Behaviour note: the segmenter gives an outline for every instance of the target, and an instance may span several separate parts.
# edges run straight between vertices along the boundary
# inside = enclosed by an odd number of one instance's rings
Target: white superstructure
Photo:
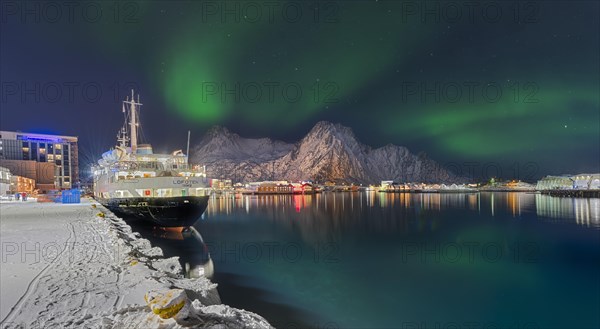
[[[125,124],[118,134],[117,138],[119,145],[103,154],[97,165],[92,168],[94,179],[94,193],[96,197],[103,199],[128,198],[160,198],[171,197],[204,196],[209,195],[209,189],[204,167],[192,166],[188,164],[188,156],[179,150],[169,154],[154,154],[150,144],[138,144],[138,140],[140,125],[138,121],[139,111],[142,104],[135,100],[133,90],[132,95],[123,102],[123,112],[125,116]]]

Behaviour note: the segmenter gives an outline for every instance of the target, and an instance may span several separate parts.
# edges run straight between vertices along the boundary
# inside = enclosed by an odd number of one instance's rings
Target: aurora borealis
[[[210,125],[220,124],[249,137],[265,136],[294,142],[319,120],[338,122],[353,128],[358,138],[375,147],[391,143],[407,146],[413,152],[423,151],[443,164],[497,163],[506,178],[532,179],[547,174],[600,171],[600,48],[599,3],[591,1],[473,2],[440,2],[396,1],[300,2],[244,1],[146,1],[114,3],[92,2],[74,7],[71,17],[68,2],[52,2],[55,7],[36,1],[3,1],[1,39],[2,104],[1,129],[31,131],[50,129],[57,133],[80,136],[82,148],[100,143],[110,147],[120,123],[120,101],[132,84],[136,86],[145,105],[142,114],[145,136],[157,146],[170,149],[184,145],[186,131],[191,129],[193,138],[198,140]],[[102,96],[92,101],[82,96],[81,86],[93,82],[102,88]],[[61,87],[61,97],[53,98],[52,82]],[[68,83],[78,83],[71,100],[68,96]],[[515,172],[514,167],[529,168],[529,173]],[[102,15],[92,15],[100,7]]]

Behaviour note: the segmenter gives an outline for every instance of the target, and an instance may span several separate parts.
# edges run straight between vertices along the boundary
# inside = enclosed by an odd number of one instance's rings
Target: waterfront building
[[[11,184],[10,193],[20,193],[24,192],[31,195],[36,188],[36,183],[33,179],[21,176],[12,175],[11,178]]]
[[[2,167],[0,167],[0,196],[3,196],[7,195],[10,189],[11,179],[12,174],[11,173],[8,168]]]
[[[288,194],[293,193],[293,186],[286,181],[266,181],[268,182],[263,182],[258,185],[257,192],[260,194]]]
[[[35,188],[44,193],[50,190],[56,189],[56,173],[57,169],[55,163],[45,162],[38,162],[31,160],[12,160],[0,159],[0,165],[8,169],[12,175],[28,178],[35,181]]]
[[[233,182],[229,179],[210,179],[210,186],[215,189],[220,190],[231,189],[233,188],[232,183]]]
[[[536,187],[539,190],[595,190],[600,189],[600,172],[595,174],[583,174],[573,175],[551,176],[547,176],[538,181]]]
[[[302,182],[298,183],[293,183],[289,185],[293,194],[313,194],[314,190],[312,184],[308,182]]]
[[[244,193],[255,194],[293,194],[293,185],[285,181],[264,181],[262,182],[252,182],[245,185]]]
[[[42,165],[31,172],[31,166],[26,161],[31,161],[39,163],[48,163],[52,165],[53,169],[53,173],[52,184],[57,188],[64,189],[68,189],[74,186],[79,180],[78,169],[78,138],[71,136],[52,135],[4,131],[0,131],[0,162],[3,166],[8,167],[6,163],[12,165],[11,170],[14,174],[35,180],[38,185],[36,188],[41,189],[48,189],[48,175]],[[37,172],[43,172],[44,179],[40,180]],[[17,174],[13,169],[22,171]],[[5,160],[12,160],[13,162],[5,162]],[[15,161],[24,161],[26,162],[14,162]]]

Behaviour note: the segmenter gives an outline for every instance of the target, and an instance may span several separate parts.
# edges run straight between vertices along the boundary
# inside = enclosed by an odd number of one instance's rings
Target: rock
[[[375,149],[359,142],[351,129],[341,125],[322,121],[316,124],[306,136],[294,145],[265,138],[257,139],[243,138],[222,127],[213,127],[194,150],[193,162],[206,165],[208,176],[212,178],[224,178],[244,182],[270,180],[309,180],[319,182],[329,181],[367,184],[378,183],[382,180],[394,180],[398,182],[423,182],[452,183],[460,181],[460,178],[423,154],[417,155],[411,153],[407,148],[390,144]]]

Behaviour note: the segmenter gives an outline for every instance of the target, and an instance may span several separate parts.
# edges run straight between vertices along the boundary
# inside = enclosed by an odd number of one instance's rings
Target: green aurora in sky
[[[375,147],[391,143],[408,146],[415,152],[425,150],[435,158],[484,161],[488,160],[551,161],[557,148],[562,149],[566,157],[579,156],[588,168],[597,168],[600,145],[599,56],[598,17],[591,8],[560,2],[537,2],[533,22],[516,21],[509,14],[512,3],[502,4],[506,14],[500,21],[471,23],[466,19],[450,22],[445,19],[424,21],[417,16],[406,19],[405,1],[277,2],[279,9],[289,4],[302,7],[302,15],[294,23],[276,9],[272,22],[266,15],[266,2],[253,2],[262,12],[262,17],[253,21],[240,10],[249,2],[226,1],[136,1],[127,3],[134,9],[136,20],[130,24],[89,24],[79,31],[106,60],[134,66],[152,95],[163,102],[160,109],[201,132],[216,124],[225,125],[246,134],[295,141],[320,119],[339,122],[353,128],[360,140]],[[432,96],[406,95],[403,85],[424,83],[429,88],[438,82],[461,85],[472,81],[483,87],[490,82],[502,87],[502,95],[493,101],[485,100],[478,87],[473,101],[466,99],[467,88],[461,87],[462,96],[457,102],[443,95],[439,102]],[[285,94],[299,97],[282,97],[285,85],[293,86]],[[239,99],[226,91],[232,89],[240,93]],[[269,95],[269,84],[275,84],[273,95]],[[235,14],[220,16],[227,8]],[[245,14],[252,16],[252,6]],[[566,168],[561,164],[552,170]],[[512,88],[517,84],[518,96]]]

